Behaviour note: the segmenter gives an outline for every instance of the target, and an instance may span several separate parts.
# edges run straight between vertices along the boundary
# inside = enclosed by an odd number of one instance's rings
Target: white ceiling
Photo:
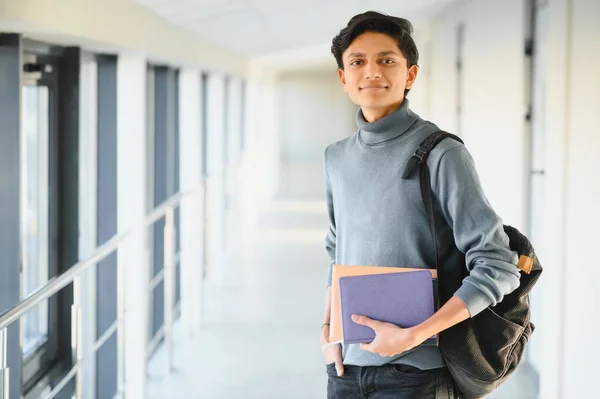
[[[299,55],[305,56],[315,51],[319,53],[316,57],[322,60],[326,57],[333,59],[329,52],[329,47],[332,39],[346,24],[353,15],[370,10],[374,10],[410,19],[416,26],[455,0],[264,0],[135,0],[176,25],[195,33],[205,40],[224,47],[229,50],[256,58],[275,60],[285,59],[287,63]]]

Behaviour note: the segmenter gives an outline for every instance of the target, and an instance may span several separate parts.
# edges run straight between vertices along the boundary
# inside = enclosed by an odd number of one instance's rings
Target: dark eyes
[[[385,59],[381,60],[381,63],[388,65],[394,64],[395,62],[394,60],[390,59]],[[355,60],[350,63],[351,66],[357,66],[364,62],[361,60]]]

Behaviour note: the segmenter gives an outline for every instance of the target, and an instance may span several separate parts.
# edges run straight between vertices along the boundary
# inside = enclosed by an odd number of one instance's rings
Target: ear
[[[406,85],[406,89],[411,89],[415,82],[417,78],[419,70],[419,67],[416,65],[412,65],[408,70]]]
[[[345,76],[344,75],[344,70],[340,68],[338,68],[338,75],[339,79],[344,91],[347,92]]]

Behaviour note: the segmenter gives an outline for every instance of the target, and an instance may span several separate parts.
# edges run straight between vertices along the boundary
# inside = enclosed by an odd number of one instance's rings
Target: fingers
[[[382,353],[381,354],[377,348],[376,348],[371,344],[367,344],[361,343],[363,344],[360,344],[361,349],[377,354],[381,355],[382,356],[386,356],[384,355]]]
[[[372,343],[367,344],[361,343],[363,344],[360,344],[361,349],[377,354],[384,357],[390,357],[394,356],[394,354],[383,351]]]
[[[382,355],[379,353],[379,349],[374,346],[373,343],[361,343],[360,345],[361,349],[377,354],[378,354]]]

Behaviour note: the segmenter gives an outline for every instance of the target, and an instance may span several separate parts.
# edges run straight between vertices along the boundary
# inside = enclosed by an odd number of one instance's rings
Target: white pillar
[[[277,129],[278,125],[277,94],[276,84],[277,82],[276,73],[260,63],[251,63],[248,68],[245,96],[245,145],[240,164],[240,194],[243,199],[240,207],[243,237],[243,243],[251,245],[246,249],[251,249],[252,242],[249,238],[253,237],[257,231],[258,216],[261,209],[266,208],[276,192],[279,182],[279,171],[281,167],[279,133]]]
[[[265,75],[261,85],[261,106],[260,111],[258,135],[259,139],[259,156],[261,160],[260,172],[257,177],[264,189],[261,193],[262,195],[261,204],[268,204],[274,198],[278,191],[281,167],[279,131],[277,129],[278,115],[278,101],[277,99],[278,91],[276,87],[276,79],[274,75]]]
[[[566,58],[562,52],[555,52],[554,43],[550,43],[552,72],[559,66],[563,67],[564,81],[548,79],[549,86],[558,85],[565,88],[564,96],[560,97],[564,107],[564,135],[555,144],[564,144],[558,158],[565,162],[563,194],[565,214],[557,225],[562,229],[564,249],[561,263],[557,257],[552,264],[556,269],[554,278],[560,281],[562,310],[562,329],[558,330],[562,344],[561,368],[563,381],[560,398],[589,398],[598,396],[594,384],[598,367],[595,361],[600,355],[600,349],[593,338],[598,325],[596,298],[597,286],[600,275],[594,252],[600,238],[597,227],[600,223],[600,182],[598,178],[600,137],[598,130],[600,115],[597,111],[600,104],[600,77],[598,70],[600,63],[599,45],[600,27],[597,22],[597,17],[600,13],[600,3],[596,0],[573,0],[566,3]],[[546,218],[548,225],[557,218],[556,214]],[[546,156],[550,163],[554,163],[553,152]],[[562,62],[555,65],[556,56],[562,56]],[[553,30],[555,21],[551,19],[549,25]],[[558,97],[553,104],[560,103]],[[549,114],[558,109],[553,107]],[[549,208],[555,203],[547,203]],[[551,291],[548,295],[556,294]],[[562,8],[559,1],[558,8]]]
[[[238,165],[240,156],[242,127],[241,111],[242,103],[242,81],[237,78],[232,78],[229,85],[228,102],[228,118],[229,120],[228,125],[229,129],[228,136],[228,147],[227,147],[229,163],[233,165]]]
[[[224,252],[225,248],[224,241],[224,227],[225,217],[224,196],[225,192],[224,175],[224,76],[212,73],[208,75],[207,83],[208,87],[207,122],[208,138],[207,142],[208,150],[208,175],[207,179],[208,201],[207,217],[209,238],[208,279],[219,284],[223,282]]]
[[[253,168],[247,172],[250,173],[248,184],[254,198],[259,206],[266,206],[276,193],[279,181],[279,171],[281,167],[280,152],[280,144],[278,128],[278,94],[276,73],[260,63],[252,63],[249,68],[246,95],[247,108],[246,115],[246,129],[247,133],[245,161],[248,167]],[[258,208],[250,210],[256,212]],[[252,219],[257,219],[255,214]]]
[[[244,128],[245,134],[245,147],[241,157],[240,170],[240,194],[243,200],[240,204],[240,208],[242,220],[242,243],[250,243],[249,238],[255,236],[257,224],[258,212],[258,198],[260,182],[257,178],[259,158],[258,133],[259,124],[257,116],[259,112],[260,94],[260,87],[251,73],[246,83],[245,98],[242,100],[246,103]]]
[[[568,46],[569,29],[568,14],[569,0],[554,0],[549,3],[548,16],[548,48],[552,49],[552,57],[546,68],[548,84],[546,88],[546,130],[545,143],[546,159],[552,161],[546,163],[545,176],[544,220],[548,221],[553,227],[545,230],[543,245],[538,252],[545,270],[536,289],[541,291],[543,314],[535,334],[539,334],[540,346],[547,350],[538,352],[540,358],[533,360],[539,368],[540,381],[539,398],[555,399],[562,398],[565,393],[562,388],[564,383],[564,347],[563,343],[565,323],[564,297],[564,285],[565,267],[569,263],[566,252],[565,219],[567,193],[566,188],[568,137],[566,104],[568,100],[569,75],[567,66],[570,62]]]
[[[241,111],[242,109],[242,97],[241,82],[239,79],[231,78],[228,88],[227,117],[228,118],[227,145],[226,185],[225,189],[228,200],[228,207],[226,215],[226,230],[225,235],[227,239],[225,243],[226,251],[229,255],[231,259],[235,257],[240,248],[241,229],[239,228],[241,219],[239,205],[245,199],[240,196],[240,150],[242,127]]]
[[[182,69],[179,76],[179,91],[180,149],[180,191],[194,190],[192,194],[184,199],[181,206],[181,318],[183,326],[191,334],[197,331],[200,326],[200,312],[202,268],[203,266],[204,222],[202,218],[204,206],[204,199],[203,190],[198,188],[202,180],[201,170],[202,166],[201,113],[200,77],[199,72],[189,69]]]
[[[118,186],[117,190],[118,200],[118,232],[123,233],[141,225],[146,215],[146,148],[147,133],[146,124],[146,84],[147,64],[143,57],[131,54],[119,54],[117,68],[117,148]],[[149,290],[149,263],[146,249],[147,239],[147,228],[137,228],[129,237],[123,245],[124,251],[118,251],[119,261],[124,260],[126,285],[125,290],[126,313],[125,320],[125,396],[129,398],[145,398],[146,378],[146,354],[148,338]]]
[[[80,231],[79,246],[79,256],[80,260],[88,258],[96,249],[97,245],[97,189],[98,185],[97,172],[97,126],[97,63],[93,60],[86,59],[82,62],[80,80],[81,87],[80,96],[80,113],[79,173],[79,227]],[[84,327],[83,349],[86,362],[83,368],[83,379],[84,383],[83,392],[83,397],[94,397],[96,390],[96,354],[93,350],[93,346],[96,340],[97,297],[96,288],[96,268],[92,267],[82,274],[85,293],[82,297],[82,323]]]

